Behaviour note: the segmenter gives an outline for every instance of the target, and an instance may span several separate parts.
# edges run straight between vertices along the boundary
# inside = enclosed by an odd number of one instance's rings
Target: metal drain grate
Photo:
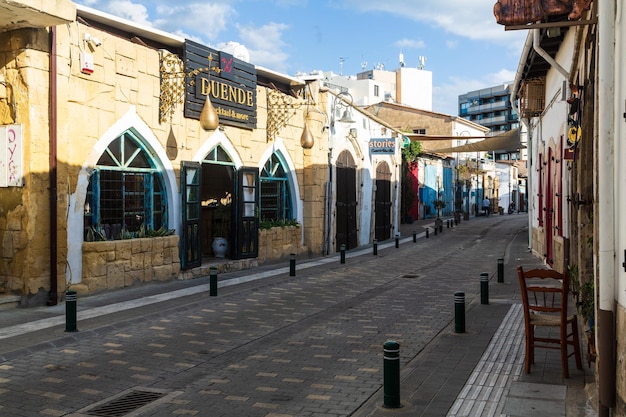
[[[87,416],[110,417],[122,417],[163,397],[167,394],[163,392],[137,390],[135,391],[131,391],[124,395],[118,397],[89,410],[86,414]]]

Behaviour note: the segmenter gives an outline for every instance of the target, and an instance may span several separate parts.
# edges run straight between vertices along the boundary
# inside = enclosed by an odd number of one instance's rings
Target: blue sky
[[[420,55],[426,58],[425,69],[433,72],[433,111],[456,116],[458,95],[474,90],[513,81],[527,31],[506,31],[494,21],[493,10],[494,0],[234,0],[228,1],[172,0],[75,0],[75,2],[148,26],[185,37],[217,49],[228,41],[240,42],[249,50],[251,63],[290,75],[316,70],[331,71],[337,74],[352,75],[380,64],[390,71],[397,68],[401,52],[407,67],[418,66]]]

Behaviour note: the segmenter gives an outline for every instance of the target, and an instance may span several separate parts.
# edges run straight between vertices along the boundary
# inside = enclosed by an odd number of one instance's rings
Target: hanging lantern
[[[311,149],[314,145],[314,139],[308,127],[308,123],[306,120],[304,126],[303,131],[301,137],[301,146],[305,149]]]
[[[219,118],[216,110],[212,104],[210,100],[209,94],[207,93],[205,103],[200,114],[199,122],[200,121],[201,128],[207,131],[217,129],[219,125]]]

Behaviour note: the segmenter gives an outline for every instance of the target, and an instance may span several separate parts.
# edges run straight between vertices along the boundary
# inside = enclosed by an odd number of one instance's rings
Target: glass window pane
[[[100,158],[97,163],[97,165],[102,166],[116,166],[118,165],[107,151],[105,151]]]
[[[145,152],[141,152],[137,153],[132,159],[128,165],[129,167],[138,168],[151,168],[150,163],[147,156]]]
[[[110,151],[114,158],[121,162],[123,161],[122,157],[121,148],[121,144],[122,140],[120,136],[113,141],[111,143],[108,147],[109,152]]]
[[[95,170],[88,187],[88,196],[86,202],[91,201],[90,210],[93,214],[90,219],[85,208],[85,230],[92,224],[101,228],[105,232],[107,239],[120,239],[123,232],[136,233],[142,226],[146,229],[158,229],[166,225],[167,201],[164,194],[163,179],[159,172],[155,169],[150,154],[143,149],[132,135],[126,134],[114,140],[100,158],[98,165],[100,169]],[[128,159],[129,166],[133,168],[132,173],[124,169],[122,155]],[[121,150],[123,142],[123,153]]]

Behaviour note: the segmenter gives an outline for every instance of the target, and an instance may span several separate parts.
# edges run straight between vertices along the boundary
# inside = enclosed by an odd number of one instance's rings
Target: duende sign
[[[187,77],[186,84],[185,117],[198,119],[203,106],[208,95],[220,118],[220,124],[252,129],[256,128],[256,68],[252,65],[238,59],[227,53],[209,48],[186,39],[185,46],[185,69]]]
[[[371,138],[369,142],[369,147],[370,155],[383,154],[394,154],[395,152],[396,142],[395,138]]]

